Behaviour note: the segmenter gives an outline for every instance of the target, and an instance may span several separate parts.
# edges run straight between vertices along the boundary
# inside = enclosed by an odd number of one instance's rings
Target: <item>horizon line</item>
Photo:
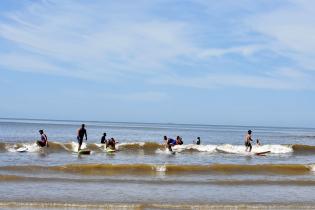
[[[0,120],[21,120],[40,121],[47,121],[66,122],[79,122],[104,123],[125,123],[144,124],[165,124],[184,125],[203,126],[223,126],[242,127],[253,127],[272,128],[294,128],[315,129],[314,127],[310,127],[292,126],[276,126],[256,125],[243,125],[223,124],[212,124],[192,123],[184,123],[164,122],[138,122],[132,121],[134,122],[128,121],[111,121],[91,120],[69,120],[61,119],[35,118],[26,118],[8,117],[0,117]]]

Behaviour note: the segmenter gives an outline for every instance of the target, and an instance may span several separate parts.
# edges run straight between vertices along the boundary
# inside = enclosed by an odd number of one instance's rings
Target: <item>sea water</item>
[[[241,126],[169,124],[145,123],[85,122],[67,121],[2,119],[0,124],[0,207],[13,208],[117,208],[121,207],[139,209],[154,208],[208,208],[217,206],[238,207],[245,205],[262,208],[290,208],[299,207],[312,208],[315,196],[315,128],[297,128]],[[76,133],[82,122],[86,124],[88,139],[82,147],[92,151],[91,155],[77,155]],[[107,153],[104,145],[99,143],[103,132],[119,141],[116,153]],[[169,152],[162,143],[164,134],[171,138],[182,137],[185,144],[173,147],[175,155]],[[253,144],[252,152],[245,152],[244,137],[248,129],[253,130],[253,139],[260,138],[261,146]],[[44,129],[49,141],[49,148],[39,148],[34,142],[39,139],[38,130]],[[192,142],[199,136],[201,139],[201,145],[196,145]],[[26,148],[27,152],[17,152],[21,148]],[[256,153],[270,151],[264,155],[256,155]]]

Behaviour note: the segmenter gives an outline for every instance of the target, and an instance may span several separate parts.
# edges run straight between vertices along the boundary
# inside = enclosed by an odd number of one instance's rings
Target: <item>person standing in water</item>
[[[43,130],[39,130],[41,140],[36,142],[38,146],[42,147],[46,147],[44,146],[48,147],[48,140],[47,136],[44,132]]]
[[[248,148],[250,153],[252,149],[252,147],[251,141],[253,141],[252,138],[252,131],[250,130],[249,129],[245,137],[245,144],[246,148],[245,151],[248,151]]]
[[[82,149],[81,148],[83,141],[84,135],[85,137],[86,142],[87,140],[87,133],[85,128],[85,124],[82,124],[80,129],[78,129],[77,135],[78,145],[79,143],[78,152]]]
[[[107,144],[106,135],[106,133],[103,133],[103,135],[101,139],[101,144]]]
[[[197,144],[195,145],[200,145],[201,144],[201,140],[200,137],[197,137],[197,141],[193,141],[193,143]]]

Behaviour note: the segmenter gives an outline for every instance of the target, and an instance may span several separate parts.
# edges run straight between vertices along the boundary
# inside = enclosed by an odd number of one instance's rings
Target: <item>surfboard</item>
[[[90,155],[91,153],[91,151],[89,150],[81,150],[77,153],[80,155]]]
[[[21,152],[27,152],[28,150],[28,148],[24,147],[20,147],[22,148],[19,148],[15,151],[23,153]]]
[[[263,151],[265,152],[260,152],[254,154],[256,155],[264,155],[270,153],[272,151]]]
[[[115,149],[107,148],[106,147],[106,152],[108,153],[112,153],[117,151]]]

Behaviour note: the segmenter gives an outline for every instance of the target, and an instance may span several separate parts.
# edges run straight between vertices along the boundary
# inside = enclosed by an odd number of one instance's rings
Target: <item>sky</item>
[[[206,0],[119,0],[115,1],[103,0],[23,0],[2,0],[0,6],[0,117],[48,119],[173,123],[245,125],[315,127],[315,2],[311,0],[239,0],[235,1],[227,0],[216,1]]]

